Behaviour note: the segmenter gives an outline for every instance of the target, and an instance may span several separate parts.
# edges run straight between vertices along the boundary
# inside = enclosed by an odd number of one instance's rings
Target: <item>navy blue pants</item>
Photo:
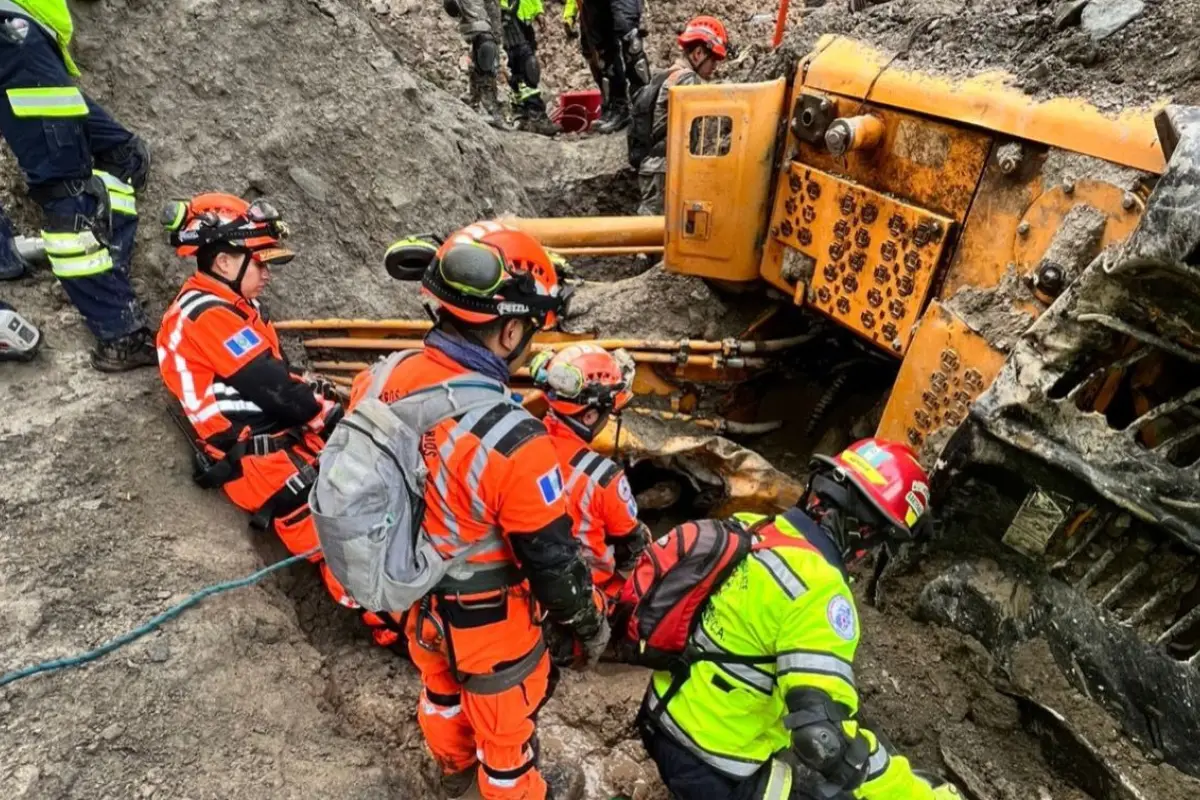
[[[764,793],[769,765],[751,777],[739,780],[728,777],[707,764],[660,730],[651,718],[644,701],[635,722],[645,748],[657,767],[661,778],[675,800],[760,800]],[[808,796],[794,786],[790,800],[807,800]]]
[[[97,104],[85,96],[88,114],[75,116],[16,116],[7,96],[0,99],[0,132],[15,154],[33,196],[40,201],[45,232],[68,233],[92,229],[102,202],[92,193],[80,190],[84,183],[93,180],[93,167],[103,168],[124,181],[138,172],[141,159],[130,146],[135,137]],[[136,215],[114,214],[102,220],[100,235],[107,241],[113,269],[85,276],[60,278],[66,292],[97,339],[108,342],[147,327],[147,320],[130,283],[130,269],[137,224]],[[0,35],[0,87],[4,90],[40,87],[68,87],[73,85],[56,44],[37,23],[29,22],[22,37],[7,31]],[[0,209],[0,278],[20,275],[12,250],[13,227]],[[12,18],[0,16],[0,26]]]

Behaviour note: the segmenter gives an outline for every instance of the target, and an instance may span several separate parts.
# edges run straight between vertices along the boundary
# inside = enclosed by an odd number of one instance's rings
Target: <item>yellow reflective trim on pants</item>
[[[46,117],[63,118],[87,116],[88,110],[84,97],[77,87],[61,87],[10,88],[6,91],[14,116],[20,118]]]
[[[114,267],[110,252],[106,249],[97,252],[84,255],[64,257],[60,256],[48,256],[52,268],[53,274],[60,279],[65,279],[85,277],[109,271]]]
[[[93,173],[102,180],[109,191],[127,195],[135,195],[135,188],[104,170],[94,170]]]
[[[132,197],[110,192],[110,207],[113,212],[131,216],[137,216],[136,200]]]
[[[98,251],[101,247],[100,243],[91,231],[61,233],[63,232],[51,232],[42,230],[42,234],[45,250],[48,256],[61,256],[66,257],[84,255]]]
[[[770,763],[770,771],[766,787],[762,795],[762,800],[788,800],[791,794],[793,779],[793,771],[790,765],[777,758],[773,758]]]
[[[110,207],[113,212],[131,216],[137,216],[135,188],[104,170],[94,170],[94,175],[100,178],[105,185],[110,199]]]

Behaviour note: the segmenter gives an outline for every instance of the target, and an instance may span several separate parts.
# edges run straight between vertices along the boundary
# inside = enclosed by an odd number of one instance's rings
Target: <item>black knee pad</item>
[[[472,60],[475,68],[479,73],[487,75],[494,75],[498,73],[499,67],[499,49],[495,40],[491,33],[485,32],[476,35],[472,41]]]

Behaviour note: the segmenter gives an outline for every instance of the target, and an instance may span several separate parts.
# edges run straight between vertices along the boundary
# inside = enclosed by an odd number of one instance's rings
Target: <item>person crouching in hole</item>
[[[179,257],[196,259],[197,267],[168,307],[156,338],[161,377],[178,404],[172,410],[190,436],[197,455],[195,481],[205,488],[220,488],[235,505],[251,514],[252,528],[274,531],[292,555],[305,553],[319,546],[307,499],[317,475],[319,453],[343,413],[332,384],[292,370],[282,352],[277,333],[258,300],[275,270],[294,259],[294,252],[281,244],[288,230],[275,208],[261,200],[250,203],[232,194],[208,193],[167,204],[162,220]],[[317,565],[325,588],[338,604],[359,612],[377,644],[406,653],[402,619],[366,612],[348,596],[317,552],[309,558]]]
[[[631,400],[635,363],[623,349],[610,353],[594,343],[573,344],[558,352],[544,350],[533,359],[529,370],[535,386],[545,394],[549,409],[543,421],[555,449],[565,481],[565,493],[575,535],[591,570],[597,605],[610,613],[625,584],[626,576],[649,541],[649,529],[638,520],[638,507],[628,480],[620,466],[591,449],[591,442],[614,414],[618,414]],[[572,666],[578,659],[573,637],[563,634],[550,624],[545,632],[554,660],[560,666]]]
[[[834,457],[815,456],[810,484],[797,505],[777,516],[741,513],[728,520],[703,520],[678,526],[647,547],[626,584],[613,619],[613,641],[622,660],[655,669],[635,724],[671,795],[679,800],[707,800],[714,798],[789,800],[950,800],[961,796],[952,784],[916,770],[861,720],[853,664],[859,638],[859,621],[844,564],[863,550],[916,537],[929,505],[928,477],[909,448],[896,442],[866,438]]]

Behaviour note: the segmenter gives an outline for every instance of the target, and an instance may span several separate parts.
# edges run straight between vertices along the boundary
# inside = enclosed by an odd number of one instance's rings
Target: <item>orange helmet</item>
[[[701,15],[690,20],[677,40],[680,47],[686,49],[690,44],[704,44],[717,60],[724,60],[728,52],[727,48],[729,41],[726,29],[722,22],[713,16]]]
[[[626,406],[633,397],[632,387],[635,365],[631,357],[622,348],[611,352],[593,343],[576,343],[556,352],[548,350],[538,353],[530,365],[530,373],[535,385],[545,393],[550,407],[561,415],[570,417],[590,408],[618,412]]]
[[[525,318],[533,320],[539,329],[553,326],[565,305],[566,293],[560,284],[555,267],[545,249],[529,234],[494,221],[481,221],[466,227],[447,238],[438,249],[422,280],[422,292],[429,304],[468,324],[480,324],[503,318]]]
[[[194,257],[202,247],[214,244],[223,244],[233,248],[249,251],[253,258],[260,263],[285,264],[294,258],[294,252],[282,246],[280,241],[288,235],[288,228],[272,205],[262,200],[256,200],[252,203],[234,195],[223,193],[205,193],[196,196],[189,201],[179,200],[169,202],[163,209],[162,222],[169,233],[169,242],[181,257]]]
[[[823,507],[836,508],[844,520],[855,520],[858,524],[847,528],[867,527],[872,534],[903,539],[911,539],[925,520],[930,501],[929,477],[910,448],[898,442],[868,437],[854,443],[836,456],[814,455],[810,466],[820,471],[813,476],[811,487]],[[860,533],[859,539],[869,538]],[[852,536],[856,531],[846,530]]]

